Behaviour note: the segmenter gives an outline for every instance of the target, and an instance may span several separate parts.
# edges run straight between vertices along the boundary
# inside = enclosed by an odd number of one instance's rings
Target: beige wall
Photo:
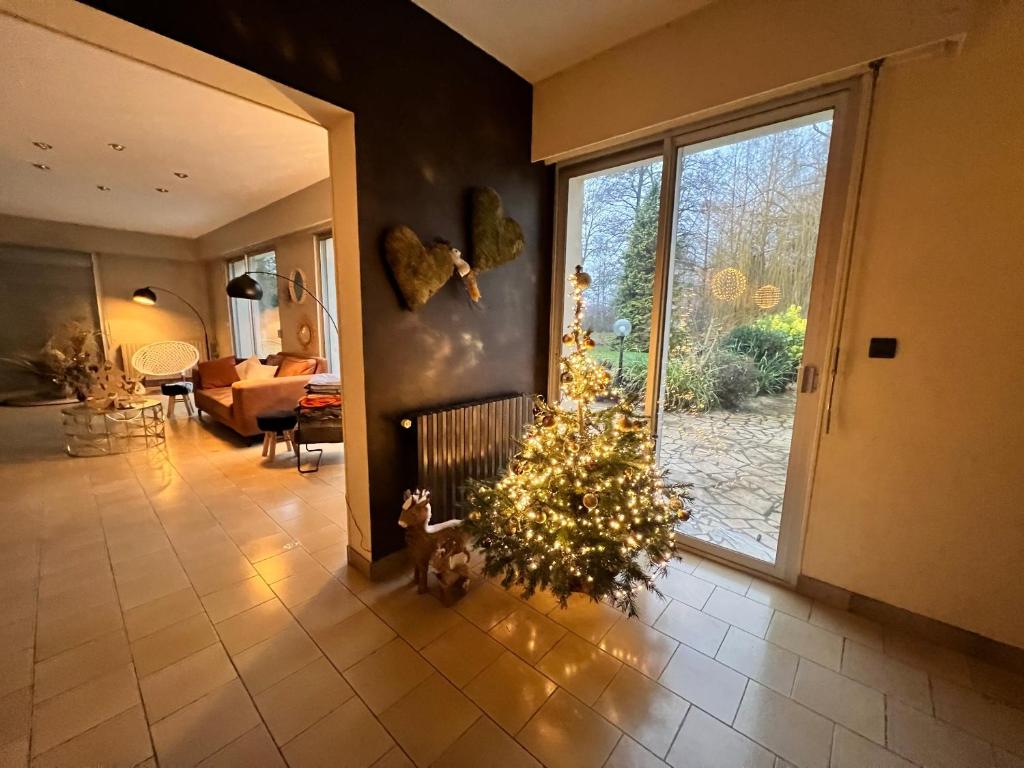
[[[231,348],[229,309],[224,290],[225,275],[223,264],[225,257],[272,247],[277,255],[278,273],[290,276],[294,269],[301,267],[311,288],[316,292],[318,265],[316,234],[330,230],[331,212],[331,193],[330,178],[309,187],[204,235],[197,240],[197,250],[202,259],[211,260],[205,271],[210,282],[210,304],[214,312],[217,338],[223,354],[230,354]],[[308,298],[299,305],[290,299],[287,281],[278,279],[280,314],[283,350],[288,351],[308,351],[318,353],[321,347],[317,304]],[[302,322],[307,322],[312,330],[312,340],[305,348],[299,343],[297,331]]]
[[[150,285],[163,287],[181,295],[196,307],[213,333],[206,272],[197,258],[198,251],[195,240],[56,222],[0,215],[0,242],[46,248],[65,249],[94,254],[100,295],[99,307],[102,314],[107,343],[115,351],[124,343],[141,344],[164,340],[201,340],[202,328],[191,310],[174,297],[158,292],[158,304],[150,308],[130,301],[134,289]]]
[[[1024,327],[1024,214],[1024,92],[1018,80],[1024,69],[1024,4],[1010,1],[832,3],[722,2],[700,13],[712,20],[705,41],[696,29],[673,33],[690,51],[667,51],[664,40],[648,52],[643,38],[538,86],[535,144],[539,156],[564,152],[693,112],[698,107],[750,95],[782,81],[865,58],[963,26],[968,34],[960,55],[916,59],[882,69],[867,162],[831,434],[822,438],[801,568],[806,575],[1019,646],[1024,646],[1024,582],[1021,559],[1024,548],[1024,411],[1016,394],[1024,377],[1021,331]],[[899,353],[894,360],[868,360],[868,338],[877,335],[899,337]],[[706,65],[658,71],[659,65],[691,56],[706,57]],[[781,31],[767,8],[795,27]],[[593,89],[599,76],[605,76],[603,95]],[[723,45],[722,40],[747,40],[747,46]],[[728,55],[738,60],[724,69],[719,66]],[[731,36],[717,40],[710,33],[724,30]]]
[[[964,32],[971,0],[875,0],[719,0],[675,22],[623,44],[534,85],[533,159],[558,159],[632,138],[678,122],[741,105],[752,96],[784,92],[796,84],[812,83],[821,76]]]

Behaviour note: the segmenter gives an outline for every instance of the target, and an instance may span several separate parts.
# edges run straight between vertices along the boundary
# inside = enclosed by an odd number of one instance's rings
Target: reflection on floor
[[[4,489],[0,537],[0,765],[69,766],[474,766],[690,766],[844,768],[863,766],[1020,766],[1024,751],[1024,680],[697,557],[684,555],[661,585],[668,599],[646,598],[641,619],[627,620],[609,607],[579,599],[562,611],[543,593],[528,602],[479,577],[454,611],[412,589],[407,575],[376,584],[359,577],[345,563],[341,466],[336,446],[320,475],[300,477],[286,455],[274,467],[261,463],[258,451],[183,419],[172,424],[167,451],[104,459],[69,459],[60,454],[55,412],[0,409],[0,481]]]
[[[795,393],[791,391],[780,395],[756,397],[748,400],[739,411],[717,410],[706,413],[670,413],[663,417],[660,451],[661,464],[673,481],[693,483],[693,516],[679,528],[684,533],[769,562],[775,562],[795,406]]]

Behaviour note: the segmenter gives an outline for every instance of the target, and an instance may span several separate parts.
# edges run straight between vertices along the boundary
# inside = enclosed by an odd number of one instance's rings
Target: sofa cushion
[[[232,413],[233,399],[233,389],[228,387],[202,389],[194,393],[197,407],[221,420],[230,421]]]
[[[222,357],[215,360],[200,362],[198,366],[200,385],[202,389],[210,389],[228,387],[233,383],[241,379],[235,367],[235,359],[231,357]]]
[[[305,358],[285,357],[281,361],[277,371],[277,377],[283,377],[292,376],[311,375],[316,372],[317,362],[315,358]]]
[[[276,374],[278,365],[263,365],[258,357],[253,356],[235,366],[237,372],[240,380],[255,379],[266,379],[273,378]]]

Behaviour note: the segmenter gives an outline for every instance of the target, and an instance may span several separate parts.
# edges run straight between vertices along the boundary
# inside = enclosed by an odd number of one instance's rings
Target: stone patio
[[[673,413],[664,415],[659,460],[672,481],[692,483],[691,519],[679,527],[683,533],[770,562],[775,561],[795,406],[795,391],[779,395],[751,398],[739,411],[718,410],[707,413]]]

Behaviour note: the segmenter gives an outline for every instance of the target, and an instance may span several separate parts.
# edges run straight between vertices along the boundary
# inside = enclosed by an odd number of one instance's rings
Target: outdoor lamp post
[[[632,327],[630,320],[626,318],[620,318],[613,323],[612,329],[615,335],[619,337],[619,355],[618,368],[615,380],[615,385],[620,387],[623,367],[624,349],[625,338],[630,334]]]

